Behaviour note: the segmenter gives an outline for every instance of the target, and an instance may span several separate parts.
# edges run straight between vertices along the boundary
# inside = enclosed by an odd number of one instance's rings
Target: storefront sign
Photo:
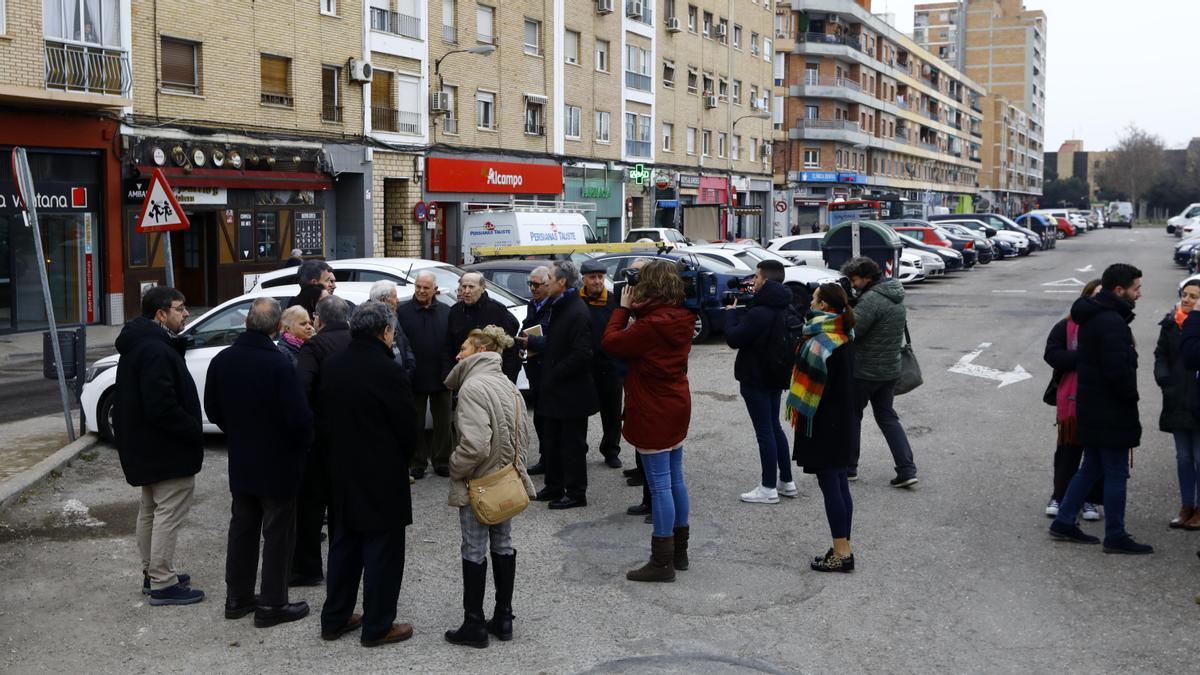
[[[658,171],[655,175],[654,183],[656,188],[660,190],[665,190],[672,186],[672,178],[670,173],[662,171]]]
[[[294,215],[294,243],[293,248],[299,248],[304,256],[318,256],[324,254],[324,231],[323,212],[303,212],[297,211]]]
[[[180,187],[175,189],[175,196],[180,205],[186,207],[196,205],[224,205],[228,203],[227,188],[199,187]],[[125,202],[129,204],[139,204],[144,201],[147,187],[151,181],[147,178],[127,179],[124,184],[124,192]]]
[[[645,186],[650,177],[650,172],[643,164],[639,163],[629,169],[627,174],[628,180],[640,186]]]
[[[699,176],[681,174],[679,177],[679,185],[681,188],[696,189],[700,187],[701,180]]]
[[[866,182],[866,176],[861,174],[851,173],[839,173],[837,176],[837,182],[842,183],[860,184]]]
[[[800,182],[838,182],[838,174],[834,172],[800,172]]]
[[[84,186],[42,181],[36,181],[36,191],[35,205],[39,212],[82,210],[88,207],[89,188]],[[7,211],[15,213],[24,209],[20,194],[13,190],[0,192],[0,213]]]
[[[679,200],[673,199],[663,199],[657,201],[657,208],[679,208]]]
[[[509,162],[439,158],[426,159],[426,189],[431,192],[526,194],[547,194],[557,195],[562,192],[563,178],[561,165],[535,164],[525,164]]]
[[[582,197],[588,199],[607,199],[611,197],[611,189],[606,186],[585,186],[582,190]]]

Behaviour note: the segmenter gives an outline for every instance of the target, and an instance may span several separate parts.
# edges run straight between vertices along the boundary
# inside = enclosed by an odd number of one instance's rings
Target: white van
[[[483,207],[466,212],[463,217],[462,236],[463,259],[467,265],[476,261],[473,249],[479,247],[562,245],[586,245],[593,238],[591,228],[583,212],[590,206],[565,202],[541,202],[525,204],[515,202],[505,205],[477,205]]]
[[[1134,218],[1134,210],[1131,202],[1118,202],[1114,201],[1109,203],[1108,209],[1109,221],[1113,226],[1122,225],[1132,229]]]
[[[1168,219],[1167,224],[1167,229],[1168,233],[1175,233],[1178,237],[1182,235],[1184,227],[1192,223],[1192,219],[1200,218],[1200,203],[1192,203],[1183,209],[1179,214]]]

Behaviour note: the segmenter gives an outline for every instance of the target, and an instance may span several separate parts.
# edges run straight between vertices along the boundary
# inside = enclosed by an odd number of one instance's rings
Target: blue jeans
[[[653,529],[653,535],[657,537],[666,537],[673,536],[673,528],[686,526],[688,522],[689,506],[688,492],[683,477],[682,456],[683,448],[680,446],[670,451],[641,455],[646,478],[651,494]]]
[[[790,447],[780,422],[780,406],[782,391],[749,386],[742,384],[740,391],[753,425],[758,445],[762,472],[761,485],[768,488],[776,488],[777,482],[792,482],[792,475],[790,465]]]
[[[1105,542],[1113,542],[1128,536],[1125,526],[1126,487],[1129,476],[1128,448],[1106,448],[1085,447],[1082,465],[1071,480],[1060,506],[1060,510],[1055,522],[1068,527],[1076,523],[1076,516],[1093,485],[1102,478],[1104,483],[1103,494],[1103,503],[1105,510]]]
[[[1173,433],[1176,449],[1176,459],[1182,506],[1196,506],[1200,501],[1197,497],[1200,492],[1200,431],[1185,431]]]

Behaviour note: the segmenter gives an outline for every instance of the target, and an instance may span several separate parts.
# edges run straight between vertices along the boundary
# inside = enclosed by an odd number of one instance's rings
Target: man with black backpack
[[[779,495],[794,498],[798,493],[791,471],[791,455],[789,443],[780,423],[780,407],[781,397],[790,380],[795,351],[804,323],[804,315],[792,305],[792,291],[782,284],[785,274],[783,265],[779,261],[767,260],[758,263],[754,279],[754,299],[751,307],[739,306],[735,300],[726,322],[725,333],[727,344],[738,351],[735,362],[735,376],[757,437],[762,472],[760,485],[739,497],[743,502],[773,504],[779,503]]]

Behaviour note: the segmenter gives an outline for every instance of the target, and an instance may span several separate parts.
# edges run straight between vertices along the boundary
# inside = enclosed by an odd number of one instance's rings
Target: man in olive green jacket
[[[893,487],[910,487],[918,482],[912,449],[893,405],[895,387],[901,372],[901,350],[905,341],[906,311],[903,302],[905,293],[900,281],[893,279],[883,279],[879,265],[869,258],[857,256],[842,266],[841,273],[848,278],[859,296],[855,308],[855,378],[860,422],[867,403],[871,404],[874,416],[888,444],[895,462],[896,477],[889,482]],[[856,479],[859,449],[856,445],[851,454],[850,479]]]

